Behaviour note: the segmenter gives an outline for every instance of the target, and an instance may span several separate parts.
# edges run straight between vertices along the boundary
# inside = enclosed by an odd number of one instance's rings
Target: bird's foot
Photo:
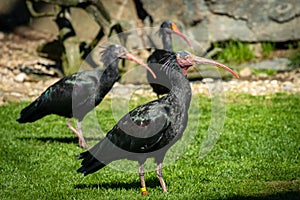
[[[146,187],[143,187],[142,189],[141,187],[142,195],[148,195],[148,192],[146,191]]]
[[[80,140],[79,139],[79,144],[78,142],[79,147],[87,149],[88,147],[87,143],[83,140],[84,141]]]

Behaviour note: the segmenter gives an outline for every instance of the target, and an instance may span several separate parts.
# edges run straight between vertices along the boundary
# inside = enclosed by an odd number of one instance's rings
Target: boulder
[[[186,0],[177,0],[173,1],[169,0],[163,2],[159,1],[152,1],[142,0],[144,7],[158,25],[162,21],[167,19],[180,21],[182,28],[193,38],[200,42],[206,41],[213,42],[234,39],[250,42],[257,42],[266,41],[281,42],[300,39],[300,26],[297,25],[300,23],[300,5],[298,0],[289,0],[283,1],[279,0],[265,1],[255,0],[251,1],[247,0],[242,0],[238,1],[232,0],[221,1],[213,0],[194,0],[190,1]]]
[[[242,76],[242,78],[245,77],[250,77],[252,74],[252,72],[250,68],[247,67],[243,69],[239,72],[241,78]]]

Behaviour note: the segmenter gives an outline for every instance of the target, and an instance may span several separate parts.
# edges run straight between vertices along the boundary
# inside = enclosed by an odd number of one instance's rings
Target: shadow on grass
[[[44,142],[51,142],[68,143],[76,143],[77,145],[78,141],[78,138],[76,137],[20,137],[17,139],[24,140],[36,140]]]
[[[71,137],[20,137],[17,139],[24,140],[37,140],[46,143],[48,142],[53,143],[57,142],[60,143],[65,143],[69,144],[71,143],[78,144],[78,139],[75,135],[74,137],[70,136]],[[99,138],[85,137],[85,139],[87,142],[91,141],[95,141],[97,142],[101,140]]]
[[[121,182],[123,183],[117,182],[104,183],[94,184],[87,184],[83,183],[74,185],[74,189],[97,189],[101,188],[108,189],[123,189],[127,190],[132,189],[139,189],[141,186],[139,181],[133,181],[131,182],[125,182],[127,183]],[[152,178],[150,177],[149,179],[145,179],[147,187],[148,188],[153,188],[160,187],[159,181],[157,178],[153,177]]]
[[[29,141],[30,140],[35,140],[40,141],[46,143],[57,143],[74,144],[78,146],[78,138],[75,136],[67,136],[65,137],[18,137],[19,140]],[[89,146],[93,146],[94,145],[90,145],[89,143],[91,140],[94,144],[95,143],[99,142],[102,138],[93,138],[89,137],[87,139],[85,136],[85,140],[88,142]]]
[[[287,191],[283,192],[280,192],[272,194],[268,194],[259,196],[243,196],[239,195],[228,198],[225,200],[299,200],[300,198],[300,191]],[[224,199],[223,197],[222,199]]]

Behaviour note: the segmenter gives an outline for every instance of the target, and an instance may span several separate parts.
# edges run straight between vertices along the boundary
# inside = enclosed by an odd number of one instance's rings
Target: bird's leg
[[[67,123],[66,124],[71,131],[78,136],[78,131],[72,126],[71,122],[71,118],[68,118]]]
[[[140,165],[138,169],[139,177],[140,175],[141,187],[142,195],[147,195],[148,193],[146,190],[146,186],[144,178],[144,163],[140,164]]]
[[[158,163],[157,164],[156,173],[158,178],[160,182],[160,184],[162,188],[163,192],[167,192],[167,190],[165,182],[162,176],[162,162]]]
[[[88,146],[83,136],[81,124],[81,121],[78,121],[77,124],[78,135],[77,135],[79,140],[78,142],[80,147],[83,148],[88,148]]]
[[[81,122],[78,122],[77,125],[78,130],[77,130],[72,126],[71,122],[71,118],[70,117],[67,121],[67,123],[66,123],[68,127],[78,138],[79,142],[78,142],[80,147],[85,148],[87,148],[88,147],[83,137],[81,127]]]

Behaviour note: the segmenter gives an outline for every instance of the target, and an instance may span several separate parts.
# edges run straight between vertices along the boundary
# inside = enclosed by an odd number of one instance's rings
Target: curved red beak
[[[146,71],[147,69],[156,80],[156,76],[155,74],[149,66],[137,58],[131,54],[130,53],[126,53],[126,59],[133,61],[141,65],[146,68]]]
[[[237,78],[239,78],[239,75],[234,71],[230,68],[222,64],[215,61],[200,57],[194,56],[193,57],[193,61],[197,62],[198,63],[207,64],[216,66],[220,68],[222,68],[234,75]]]
[[[191,42],[186,38],[184,34],[180,32],[180,31],[176,25],[177,24],[172,23],[172,31],[179,36],[184,39],[184,41],[188,44],[191,49],[193,49]]]

